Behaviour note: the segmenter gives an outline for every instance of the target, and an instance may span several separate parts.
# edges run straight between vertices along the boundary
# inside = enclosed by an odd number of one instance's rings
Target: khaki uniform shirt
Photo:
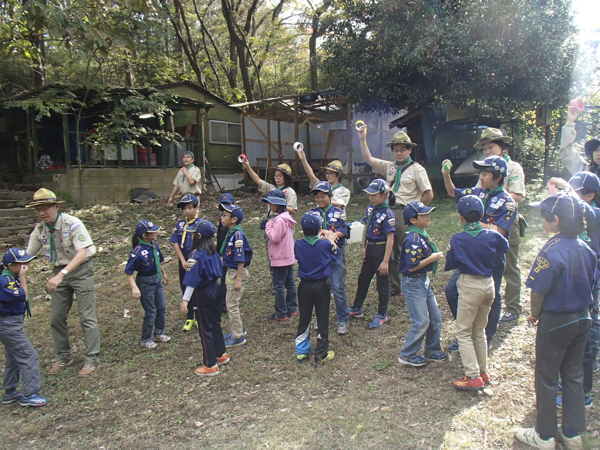
[[[87,256],[86,260],[96,253],[96,248],[86,228],[78,218],[65,213],[61,213],[55,226],[54,237],[58,260],[53,262],[55,266],[65,266],[69,264],[74,257],[78,250],[85,248],[87,252]],[[26,253],[33,256],[43,252],[47,260],[51,260],[50,235],[47,224],[42,222],[37,224],[31,234],[27,248]]]
[[[403,172],[400,181],[400,185],[398,191],[394,193],[396,197],[396,205],[405,205],[411,201],[421,201],[423,193],[428,190],[432,190],[432,188],[425,169],[419,163],[415,163]],[[378,159],[376,164],[373,167],[373,171],[385,177],[388,184],[393,190],[397,167],[394,161],[387,161]]]
[[[178,172],[172,184],[179,188],[179,191],[182,195],[187,194],[192,194],[196,195],[201,194],[201,188],[200,183],[201,173],[200,169],[196,166],[188,169],[188,174],[197,182],[191,185],[183,174],[182,169]]]
[[[520,164],[510,159],[507,163],[508,170],[507,175],[504,179],[504,186],[505,190],[509,193],[521,194],[521,195],[525,196],[526,194],[524,183],[525,181],[524,172]],[[476,187],[481,187],[481,183],[479,180]]]
[[[297,196],[294,190],[290,187],[285,187],[284,191],[286,194],[286,202],[288,206],[296,210],[298,209],[297,204]],[[276,189],[275,185],[263,181],[262,185],[260,189],[260,192],[266,195],[272,190]]]

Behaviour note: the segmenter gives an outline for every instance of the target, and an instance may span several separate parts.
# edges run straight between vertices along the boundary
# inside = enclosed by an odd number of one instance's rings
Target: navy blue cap
[[[463,217],[467,217],[471,211],[477,211],[481,219],[484,213],[484,207],[482,202],[477,196],[471,195],[464,195],[457,203],[457,210],[459,214]]]
[[[147,220],[140,220],[136,226],[135,231],[136,236],[140,237],[144,234],[148,232],[155,232],[159,231],[162,227],[158,225],[156,225],[152,222]]]
[[[10,248],[3,255],[2,263],[6,268],[8,264],[17,263],[26,263],[31,261],[35,256],[28,255],[25,251],[19,248]]]
[[[333,189],[330,183],[326,181],[318,181],[314,186],[311,191],[311,194],[315,194],[318,192],[323,192],[331,195],[333,193]]]
[[[403,210],[403,215],[404,223],[408,225],[411,219],[420,215],[425,215],[429,214],[437,208],[427,206],[423,203],[419,201],[411,201],[406,204]]]
[[[267,203],[273,204],[277,205],[288,206],[286,202],[286,192],[281,190],[273,189],[268,194],[266,198],[261,199],[262,202]]]
[[[191,194],[185,194],[179,202],[178,201],[177,207],[182,209],[187,205],[191,203],[194,207],[198,206],[199,202],[198,198],[195,195]]]
[[[390,188],[388,184],[385,180],[381,179],[374,179],[367,188],[363,189],[363,191],[369,193],[367,194],[385,193],[389,192]]]
[[[234,196],[230,193],[223,193],[220,197],[219,202],[222,203],[234,204],[235,202]]]
[[[322,219],[320,215],[310,212],[306,212],[303,216],[301,220],[301,224],[302,230],[305,235],[312,236],[316,235],[322,226]]]
[[[490,168],[501,174],[502,176],[506,176],[508,171],[507,163],[503,157],[499,156],[490,156],[481,161],[473,161],[473,166],[477,169]]]
[[[597,175],[591,172],[585,172],[581,171],[583,172],[578,172],[569,180],[569,184],[574,191],[577,191],[583,189],[589,189],[596,192],[600,191],[600,180]]]
[[[188,232],[198,233],[203,236],[211,238],[215,235],[216,231],[216,227],[209,221],[205,219],[200,219],[189,225],[184,230]]]
[[[541,201],[535,202],[530,202],[529,205],[534,208],[543,209],[551,213],[560,217],[572,218],[584,216],[587,210],[585,203],[576,196],[566,192],[560,192],[562,193],[557,193],[550,196]]]
[[[236,217],[237,219],[237,224],[239,224],[243,221],[244,217],[243,209],[238,206],[234,205],[222,205],[224,211],[226,211],[230,213],[232,217]]]

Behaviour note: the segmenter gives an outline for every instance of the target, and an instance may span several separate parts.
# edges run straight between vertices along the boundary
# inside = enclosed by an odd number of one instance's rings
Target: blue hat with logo
[[[429,214],[434,211],[435,211],[436,207],[430,207],[419,201],[411,201],[406,204],[403,210],[403,215],[404,223],[408,225],[411,219],[420,215],[425,215]]]
[[[237,219],[237,224],[239,224],[243,221],[244,217],[243,209],[238,206],[234,205],[224,205],[226,204],[222,205],[224,211],[226,211],[230,213],[232,217],[236,217]]]
[[[191,194],[185,194],[179,202],[178,201],[177,207],[183,209],[186,205],[191,204],[195,207],[198,206],[199,202],[198,198],[195,195]]]
[[[484,215],[484,207],[482,201],[477,196],[471,195],[464,195],[457,203],[457,210],[459,214],[463,217],[467,217],[471,211],[475,211],[479,214],[480,218]]]
[[[596,192],[600,191],[600,180],[597,175],[591,172],[578,172],[569,180],[569,184],[574,191],[577,191],[583,189],[589,189]]]
[[[160,231],[162,227],[158,225],[156,225],[152,222],[147,220],[140,220],[136,226],[135,231],[136,236],[140,237],[144,234],[148,232],[155,232]]]
[[[381,179],[374,179],[367,188],[363,189],[363,191],[369,193],[367,194],[385,193],[389,192],[390,188],[388,184],[385,180]]]
[[[305,235],[312,236],[316,235],[322,226],[322,219],[320,215],[310,212],[306,212],[303,216],[301,220],[301,224],[302,230]]]
[[[530,202],[529,205],[534,208],[545,210],[560,217],[571,218],[580,217],[585,215],[587,211],[586,204],[576,196],[566,192],[560,192],[562,193],[557,193],[550,196],[541,201],[535,202]]]
[[[478,169],[490,168],[495,171],[502,175],[503,177],[507,175],[508,169],[507,163],[503,157],[499,156],[490,156],[481,161],[473,161],[473,166]]]
[[[267,203],[273,204],[277,205],[288,206],[286,202],[286,192],[278,189],[272,189],[268,194],[266,198],[261,199],[262,202]]]
[[[236,203],[235,202],[234,196],[230,193],[223,193],[220,197],[219,202],[218,209],[222,211],[224,210],[223,208],[223,204],[228,204],[232,205]]]
[[[315,194],[319,192],[323,192],[329,194],[330,196],[333,192],[333,189],[330,183],[326,181],[318,181],[314,186],[311,191],[311,194]]]
[[[35,256],[28,255],[25,251],[19,248],[9,248],[4,254],[2,259],[2,263],[6,268],[9,264],[16,263],[26,263],[31,261]]]
[[[216,227],[209,221],[205,219],[200,219],[189,225],[185,229],[185,231],[194,233],[198,233],[203,236],[211,238],[215,235],[216,231]]]

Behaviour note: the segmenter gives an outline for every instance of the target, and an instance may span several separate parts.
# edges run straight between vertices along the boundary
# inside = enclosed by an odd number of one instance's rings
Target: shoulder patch
[[[242,248],[244,243],[242,239],[239,239],[235,241],[235,247],[241,248],[241,246]]]
[[[539,255],[536,259],[536,266],[534,270],[537,274],[538,273],[542,270],[549,269],[550,265],[548,260],[540,256]]]
[[[79,222],[76,222],[70,225],[70,230],[73,231],[78,228],[78,227],[82,225],[82,222],[78,221]]]

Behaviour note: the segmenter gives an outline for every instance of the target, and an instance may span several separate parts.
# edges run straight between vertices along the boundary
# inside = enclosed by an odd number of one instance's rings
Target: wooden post
[[[550,138],[551,126],[546,124],[545,131],[545,140],[544,163],[544,168],[543,181],[542,186],[546,186],[548,181],[549,171],[549,154]]]
[[[298,98],[297,95],[294,99],[294,136],[295,142],[299,142],[298,109]],[[295,158],[296,164],[296,173],[299,178],[299,169],[300,165],[299,162],[299,158],[296,152],[294,151]],[[308,161],[310,165],[309,139],[307,135],[307,143],[306,148],[308,157]]]
[[[352,131],[351,127],[352,123],[352,110],[351,105],[347,103],[347,125],[346,123],[347,131],[347,136],[348,142],[347,149],[348,147],[347,164],[348,164],[347,173],[350,174],[352,173],[352,155],[353,151],[352,144]]]
[[[32,176],[34,172],[33,167],[34,166],[33,162],[32,149],[32,140],[30,124],[30,119],[31,117],[30,110],[28,107],[26,116],[27,124],[27,153],[29,161],[29,165],[30,173]]]
[[[201,175],[200,182],[201,190],[204,185],[205,178],[206,174],[205,173],[206,169],[205,160],[205,149],[203,143],[203,131],[202,133],[203,119],[202,114],[200,109],[196,109],[197,115],[197,131],[198,153],[199,161],[201,161],[201,165],[199,166],[201,169]]]
[[[266,117],[266,128],[267,152],[267,166],[266,170],[265,177],[264,179],[269,182],[267,179],[268,177],[269,168],[272,166],[271,155],[271,144],[270,123],[270,114],[271,113],[267,112]]]
[[[279,164],[283,163],[282,159],[283,155],[282,151],[281,138],[281,125],[279,116],[277,113],[277,134],[279,154]]]
[[[67,114],[62,114],[63,137],[65,152],[65,167],[67,168],[71,166],[70,156],[70,152],[69,129],[68,118]]]

